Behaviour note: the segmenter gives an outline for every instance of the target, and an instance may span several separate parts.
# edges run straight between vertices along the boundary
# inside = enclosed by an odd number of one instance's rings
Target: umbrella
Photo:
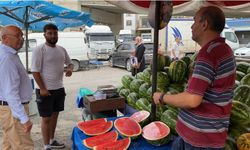
[[[250,0],[248,1],[218,1],[206,0],[202,1],[192,0],[172,0],[173,6],[173,10],[172,14],[174,15],[185,16],[194,16],[195,12],[202,6],[212,5],[216,5],[220,7],[225,13],[226,17],[249,17],[250,15]],[[156,69],[157,61],[158,37],[158,33],[160,28],[160,1],[156,1],[155,7],[155,11],[154,42],[153,60],[152,77],[152,92],[153,94],[156,90],[157,73]],[[104,0],[106,1],[117,6],[122,8],[132,13],[147,14],[150,10],[150,5],[151,1],[150,0],[144,1],[132,0],[118,1],[108,0]],[[156,107],[154,103],[152,103],[151,112],[152,112],[150,116],[151,120],[155,120],[156,111]]]
[[[15,25],[25,30],[26,42],[25,40],[26,58],[26,68],[28,71],[28,30],[37,31],[42,31],[44,26],[49,23],[53,23],[53,24],[57,25],[58,29],[62,30],[68,27],[73,27],[85,25],[89,26],[93,25],[93,21],[90,18],[90,14],[88,13],[75,11],[55,5],[49,2],[42,0],[1,0],[0,3],[0,25]]]

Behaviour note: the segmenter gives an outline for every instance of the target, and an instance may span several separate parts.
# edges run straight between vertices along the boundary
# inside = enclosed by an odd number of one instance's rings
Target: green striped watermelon
[[[176,128],[177,114],[171,110],[166,110],[162,115],[160,120],[168,126],[170,127],[172,133],[177,135],[177,133],[175,129]]]
[[[250,73],[246,75],[240,80],[241,85],[246,85],[250,86]]]
[[[237,87],[234,91],[234,95],[233,99],[244,103],[248,106],[250,107],[250,86],[246,85],[241,85]]]
[[[163,56],[165,57],[165,66],[169,66],[171,64],[172,60],[170,56],[168,55]]]
[[[244,125],[250,123],[250,108],[245,104],[239,101],[233,101],[232,104],[233,102],[231,113],[230,120],[233,124],[237,124]]]
[[[179,60],[183,60],[186,64],[186,66],[190,66],[189,65],[192,61],[190,57],[186,56],[183,57]]]
[[[248,74],[250,73],[250,66],[247,71],[247,75]]]
[[[144,81],[140,79],[134,79],[130,84],[130,91],[138,93],[139,91],[140,86],[144,83]]]
[[[122,89],[121,91],[120,89],[119,95],[124,97],[127,98],[127,97],[130,93],[130,90],[128,89]]]
[[[133,92],[131,93],[127,96],[127,103],[134,108],[136,107],[136,102],[139,98],[137,94],[138,93]]]
[[[128,89],[130,88],[130,82],[134,80],[134,77],[129,75],[124,75],[121,80],[123,86]]]
[[[236,65],[236,70],[239,71],[240,71],[246,74],[248,70],[249,66],[250,68],[250,63],[244,62],[237,62]]]
[[[166,63],[165,56],[159,55],[158,54],[157,60],[158,60],[157,64],[158,62],[157,67],[157,71],[163,71]],[[151,65],[151,69],[152,71],[152,67],[153,63],[151,60],[150,67]]]
[[[185,62],[181,60],[176,60],[178,61],[175,61],[170,64],[169,71],[169,75],[171,79],[172,82],[175,83],[182,83],[184,81],[186,73],[187,67]]]
[[[150,86],[148,83],[145,83],[141,85],[139,89],[139,97],[143,98],[147,98],[147,99],[152,95],[148,95],[147,92],[147,91]]]
[[[137,100],[136,103],[136,108],[139,110],[147,110],[147,107],[150,103],[147,99],[143,98],[141,98]]]
[[[236,71],[236,80],[241,81],[241,80],[246,74],[240,71]]]

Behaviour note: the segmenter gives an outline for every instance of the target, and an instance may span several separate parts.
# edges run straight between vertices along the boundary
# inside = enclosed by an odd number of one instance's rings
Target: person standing
[[[178,60],[179,58],[179,52],[180,54],[179,46],[181,46],[181,41],[180,37],[175,37],[175,41],[172,48],[171,49],[171,56],[172,60]]]
[[[173,95],[169,95],[164,93],[155,92],[153,96],[155,104],[169,104],[181,108],[179,113],[176,127],[176,131],[178,132],[179,136],[173,144],[172,150],[222,150],[226,141],[232,103],[236,72],[236,64],[232,49],[225,43],[225,39],[219,36],[225,25],[225,18],[224,14],[220,8],[213,6],[207,6],[199,9],[194,18],[194,22],[191,28],[192,30],[192,39],[198,43],[201,47],[201,48],[195,61],[195,64],[192,75],[188,81],[188,85],[185,92]]]
[[[38,87],[36,90],[37,102],[38,109],[39,113],[42,118],[41,123],[41,128],[43,139],[44,145],[44,149],[49,150],[53,148],[63,148],[66,146],[62,143],[60,143],[54,139],[55,131],[57,123],[59,112],[64,110],[65,92],[63,85],[63,74],[65,71],[65,76],[68,77],[72,75],[73,66],[66,50],[62,47],[56,44],[58,40],[58,28],[53,24],[48,24],[44,26],[44,35],[46,42],[38,46],[33,50],[32,57],[32,63],[31,70]],[[66,69],[64,69],[64,65],[67,65]]]
[[[0,124],[2,128],[3,132],[3,141],[1,149],[4,150],[33,150],[34,146],[33,142],[31,138],[30,132],[32,128],[32,123],[28,116],[29,112],[29,108],[28,104],[32,97],[32,86],[31,81],[28,76],[26,71],[17,53],[22,48],[24,40],[23,38],[23,34],[20,28],[11,25],[2,28],[1,32],[1,36],[2,44],[0,44],[0,93]]]
[[[135,39],[135,47],[136,45],[135,55],[136,59],[137,59],[135,64],[132,65],[132,75],[134,76],[138,73],[143,71],[145,68],[145,56],[144,58],[145,47],[143,43],[142,42],[142,38],[138,36]]]

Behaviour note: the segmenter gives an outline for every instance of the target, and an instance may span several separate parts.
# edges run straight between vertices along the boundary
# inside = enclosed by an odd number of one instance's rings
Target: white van
[[[87,53],[89,53],[88,49],[85,43],[84,42],[84,33],[82,32],[58,32],[58,40],[57,44],[65,48],[67,51],[74,65],[74,71],[76,71],[80,69],[85,64],[88,59]],[[31,65],[32,51],[35,47],[43,43],[45,43],[44,33],[32,33],[28,35],[29,41],[29,45],[28,52],[29,50],[28,59],[28,63],[29,69]],[[23,46],[23,47],[19,52],[19,56],[24,66],[26,65],[26,61],[25,46]]]
[[[133,30],[124,29],[122,30],[120,30],[119,33],[117,40],[118,40],[118,43],[126,42],[130,40],[131,42],[134,36],[135,36],[133,32],[131,31]]]

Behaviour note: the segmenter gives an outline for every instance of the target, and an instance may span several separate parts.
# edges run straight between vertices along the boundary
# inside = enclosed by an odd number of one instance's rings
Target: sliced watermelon
[[[114,142],[118,139],[118,133],[116,131],[112,131],[110,132],[96,136],[88,138],[84,140],[83,139],[83,144],[87,147],[91,149],[93,149],[93,147],[99,145],[107,143]]]
[[[156,146],[160,146],[169,142],[170,140],[170,129],[167,125],[162,122],[158,121],[154,121],[156,122],[152,122],[144,127],[143,130],[142,136],[151,144]]]
[[[77,126],[78,126],[79,129],[82,130],[93,126],[98,124],[107,122],[107,119],[105,118],[99,118],[101,119],[97,119],[84,122],[78,122]]]
[[[112,142],[107,143],[93,147],[95,148],[92,149],[97,150],[124,150],[128,149],[131,141],[130,138],[126,138],[124,139]]]
[[[101,123],[100,123],[91,127],[86,128],[82,130],[86,135],[93,136],[103,134],[107,132],[111,129],[113,125],[112,121],[107,122]]]
[[[129,117],[122,117],[124,118],[119,118],[115,120],[114,125],[118,132],[124,137],[131,137],[133,139],[137,138],[141,133],[142,131],[141,126],[133,119]]]
[[[140,124],[142,126],[146,125],[148,123],[150,114],[148,111],[143,110],[141,111],[136,112],[129,117],[133,119]]]

